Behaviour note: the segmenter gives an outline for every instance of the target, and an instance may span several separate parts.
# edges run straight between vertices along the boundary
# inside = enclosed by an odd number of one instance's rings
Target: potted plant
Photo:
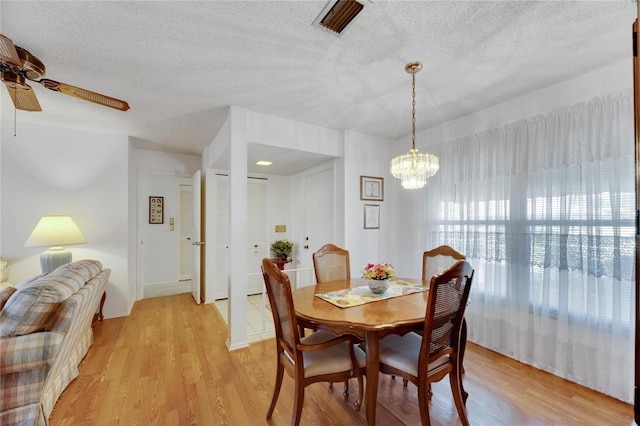
[[[293,243],[285,239],[275,240],[271,245],[271,251],[277,260],[281,260],[285,261],[291,253],[293,248]]]

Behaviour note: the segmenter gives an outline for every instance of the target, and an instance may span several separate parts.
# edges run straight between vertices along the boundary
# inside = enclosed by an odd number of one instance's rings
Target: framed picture
[[[360,200],[366,200],[383,201],[384,197],[384,187],[383,178],[379,177],[360,176]]]
[[[364,206],[364,229],[379,229],[380,225],[380,205],[366,204]]]
[[[164,219],[163,210],[163,203],[164,197],[158,196],[149,196],[149,224],[163,224]]]

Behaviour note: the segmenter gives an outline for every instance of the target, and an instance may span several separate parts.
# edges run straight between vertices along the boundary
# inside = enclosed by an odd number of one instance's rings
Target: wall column
[[[229,151],[229,269],[228,293],[229,297],[229,334],[227,344],[230,351],[248,346],[246,321],[247,307],[247,186],[247,140],[246,136],[247,120],[247,113],[244,109],[232,106],[229,111],[231,134]]]

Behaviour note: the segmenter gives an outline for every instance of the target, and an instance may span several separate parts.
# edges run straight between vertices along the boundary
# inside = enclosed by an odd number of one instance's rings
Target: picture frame
[[[384,201],[384,178],[380,177],[364,176],[360,176],[360,200]]]
[[[164,211],[163,207],[164,201],[164,197],[160,196],[149,196],[149,224],[163,224],[164,220]]]
[[[380,229],[380,205],[376,204],[364,204],[364,229]]]

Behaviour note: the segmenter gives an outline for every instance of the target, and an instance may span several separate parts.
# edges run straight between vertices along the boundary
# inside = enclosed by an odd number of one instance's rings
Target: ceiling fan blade
[[[123,111],[131,109],[126,101],[121,100],[104,95],[74,86],[48,79],[42,79],[36,81],[46,88],[55,91],[71,96],[105,106]]]
[[[1,60],[15,66],[15,67],[20,68],[21,66],[21,62],[16,49],[12,41],[4,35],[0,34],[0,60]]]
[[[10,77],[15,75],[8,73],[3,73],[3,79],[12,100],[16,109],[27,111],[42,111],[42,110],[35,94],[35,93],[29,85],[21,81],[17,78],[12,79]]]

